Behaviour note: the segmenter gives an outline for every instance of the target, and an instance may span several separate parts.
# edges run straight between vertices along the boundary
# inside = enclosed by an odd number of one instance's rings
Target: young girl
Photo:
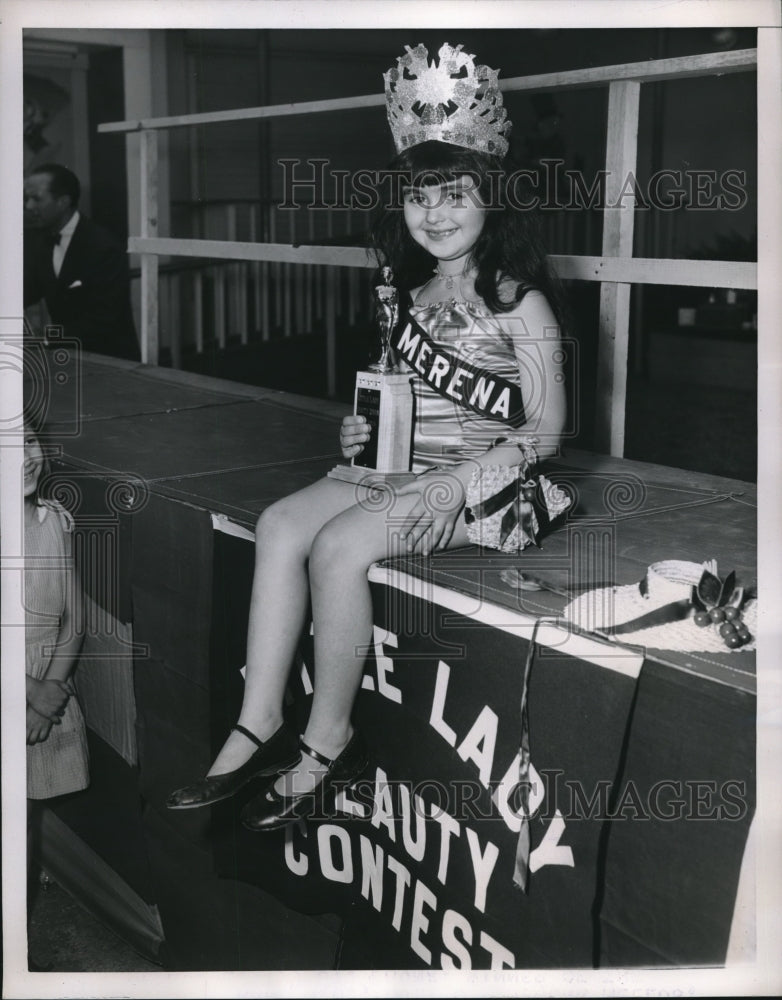
[[[25,419],[24,500],[25,534],[25,629],[27,725],[27,800],[40,800],[84,789],[89,783],[88,760],[85,724],[70,678],[76,663],[83,636],[83,597],[73,560],[72,545],[73,522],[70,514],[57,502],[42,497],[39,487],[46,474],[47,463],[33,423]]]
[[[525,214],[508,205],[502,160],[509,128],[494,72],[473,66],[472,58],[446,45],[440,50],[439,90],[446,96],[435,106],[426,49],[410,50],[386,76],[390,121],[399,155],[392,168],[404,177],[402,204],[390,206],[375,231],[380,260],[391,266],[400,292],[412,291],[411,317],[422,326],[436,349],[520,387],[528,422],[515,430],[496,417],[470,408],[446,379],[421,378],[421,358],[406,357],[415,384],[414,481],[396,489],[389,505],[366,503],[367,489],[327,477],[264,510],[258,522],[248,636],[246,681],[240,718],[204,779],[170,794],[167,805],[173,809],[201,807],[229,797],[253,777],[279,775],[243,810],[243,823],[252,830],[271,830],[311,814],[332,801],[338,787],[360,775],[367,762],[366,744],[350,719],[372,633],[372,607],[367,574],[370,564],[383,558],[463,546],[469,542],[464,503],[469,482],[482,468],[519,466],[535,444],[539,458],[556,454],[566,414],[557,319],[550,303],[551,280]],[[301,741],[282,718],[285,686],[311,601],[314,630],[315,682],[310,716]],[[348,460],[361,452],[370,435],[363,417],[345,417],[340,434],[341,453]],[[479,97],[464,96],[465,67]],[[455,93],[458,113],[453,120],[445,113]]]

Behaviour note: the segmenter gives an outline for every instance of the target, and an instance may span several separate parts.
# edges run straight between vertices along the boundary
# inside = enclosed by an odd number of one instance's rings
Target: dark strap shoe
[[[195,783],[172,792],[165,801],[168,809],[187,809],[203,807],[229,798],[255,777],[276,775],[294,764],[299,757],[297,734],[288,724],[284,723],[267,741],[261,741],[255,734],[238,724],[232,728],[243,734],[258,747],[247,761],[237,769],[223,774],[208,776]]]
[[[246,828],[255,832],[279,829],[299,819],[328,815],[333,806],[336,795],[358,778],[367,766],[368,758],[366,744],[362,735],[357,731],[337,758],[331,760],[300,740],[300,749],[328,768],[327,772],[313,790],[296,795],[282,795],[274,789],[273,784],[258,795],[242,810],[241,821]]]

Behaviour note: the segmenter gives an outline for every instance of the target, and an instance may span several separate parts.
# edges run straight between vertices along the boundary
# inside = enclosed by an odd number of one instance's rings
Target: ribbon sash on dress
[[[522,427],[526,422],[521,387],[487,368],[481,368],[455,356],[432,341],[425,329],[411,316],[409,296],[401,310],[400,320],[392,337],[391,345],[401,358],[439,395],[483,416],[516,427]]]
[[[465,508],[464,518],[467,524],[490,517],[509,504],[502,518],[500,528],[500,548],[518,525],[536,546],[540,549],[540,535],[547,533],[550,526],[549,512],[545,501],[540,494],[539,480],[531,479],[523,482],[520,476],[498,492],[480,503]],[[537,526],[532,517],[533,513],[537,516]]]
[[[527,650],[523,673],[520,712],[520,724],[519,775],[518,787],[521,801],[520,827],[517,839],[513,879],[513,884],[524,892],[528,891],[531,843],[530,824],[530,795],[531,787],[530,778],[531,766],[529,710],[529,690],[531,670],[536,647],[537,633],[543,619],[537,618],[534,624]]]

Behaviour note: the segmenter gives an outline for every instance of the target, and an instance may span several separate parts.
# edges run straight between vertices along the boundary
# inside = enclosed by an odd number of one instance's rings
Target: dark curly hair
[[[477,195],[487,208],[485,224],[471,255],[478,272],[475,282],[476,290],[491,311],[497,313],[510,311],[528,290],[537,289],[545,295],[562,326],[565,319],[564,297],[559,283],[549,269],[537,212],[516,207],[531,200],[532,191],[522,195],[514,186],[515,206],[508,199],[508,180],[512,176],[514,185],[528,183],[524,174],[511,172],[506,162],[495,156],[439,141],[428,141],[401,152],[389,166],[389,173],[402,177],[405,184],[412,187],[446,183],[464,175],[473,176],[477,185]],[[386,264],[393,269],[395,284],[402,290],[409,290],[430,280],[436,260],[411,237],[404,220],[401,183],[396,183],[389,203],[381,207],[372,223],[371,242],[379,266]],[[516,284],[515,296],[511,299],[506,290],[508,281]]]

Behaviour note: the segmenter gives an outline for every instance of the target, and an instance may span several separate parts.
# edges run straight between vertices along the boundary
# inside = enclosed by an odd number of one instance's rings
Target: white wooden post
[[[225,268],[221,266],[216,266],[211,269],[213,275],[214,299],[214,326],[217,345],[220,350],[224,350],[227,342],[226,331],[226,315]]]
[[[193,272],[193,293],[194,315],[194,330],[195,348],[198,355],[203,354],[204,348],[204,326],[203,303],[203,273],[200,269]]]
[[[606,161],[606,180],[602,256],[632,258],[635,202],[633,179],[636,171],[640,84],[636,81],[617,81],[610,84],[609,91]],[[616,282],[601,282],[597,378],[595,448],[618,457],[623,456],[631,284]]]
[[[264,341],[268,340],[270,336],[271,320],[270,304],[271,298],[270,288],[271,278],[271,270],[268,260],[262,263],[261,280],[262,295],[261,304],[261,336]],[[269,220],[271,212],[271,206],[265,203],[262,207],[262,225],[261,230],[264,242],[272,242],[269,228],[270,224]]]
[[[326,315],[326,343],[327,365],[327,394],[331,399],[336,396],[336,314],[337,310],[336,291],[336,285],[338,278],[337,269],[330,266],[323,269],[325,273],[326,297],[325,309]]]
[[[253,318],[256,336],[260,336],[263,325],[261,303],[262,264],[258,261],[250,263],[251,271],[253,306]],[[259,242],[259,230],[260,206],[254,202],[250,207],[250,242]]]
[[[284,284],[284,328],[283,332],[285,337],[290,337],[292,333],[292,306],[293,284],[294,277],[293,272],[293,265],[289,263],[284,265],[283,286]],[[291,246],[295,243],[294,228],[294,218],[292,212],[289,211],[287,216],[288,226],[288,242]]]
[[[282,303],[283,299],[282,280],[282,265],[279,261],[275,261],[272,266],[271,271],[271,278],[274,289],[274,317],[275,325],[278,329],[282,324]],[[269,240],[272,244],[276,243],[276,231],[277,225],[276,206],[269,204]]]
[[[143,363],[157,365],[159,361],[159,337],[158,318],[159,298],[158,275],[158,258],[155,254],[141,253],[141,359]],[[158,210],[157,162],[158,144],[157,130],[142,130],[140,135],[141,175],[141,211],[140,230],[142,238],[153,238],[157,236]],[[174,331],[172,336],[178,336],[178,331]]]
[[[183,311],[181,305],[180,273],[172,273],[167,276],[167,301],[168,305],[167,312],[168,320],[167,327],[169,331],[171,355],[171,364],[174,369],[182,369],[182,335],[181,337]]]
[[[306,305],[305,330],[301,332],[312,333],[314,328],[313,320],[314,316],[315,273],[315,269],[312,264],[305,265],[306,279],[306,291],[305,295]],[[307,216],[308,238],[309,242],[313,245],[315,239],[314,220],[314,215],[310,211]]]

